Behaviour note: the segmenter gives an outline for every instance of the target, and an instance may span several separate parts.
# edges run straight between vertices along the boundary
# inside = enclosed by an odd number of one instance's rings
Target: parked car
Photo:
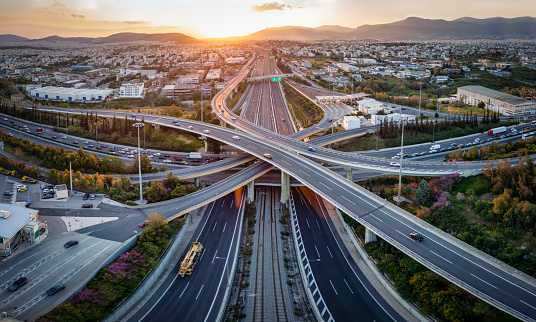
[[[93,204],[84,204],[83,203],[82,208],[93,208]]]
[[[86,192],[82,198],[84,200],[88,200],[89,196],[88,192],[87,194]]]
[[[89,196],[90,201],[91,200],[95,200],[96,199],[96,195],[92,194]]]
[[[4,191],[3,195],[6,196],[13,196],[13,192],[9,191]]]
[[[46,294],[49,296],[53,295],[62,290],[65,289],[65,285],[57,285],[50,288],[46,291]]]
[[[19,192],[23,192],[28,190],[26,186],[21,186],[23,187],[20,187],[16,190]]]
[[[14,291],[21,287],[23,285],[27,283],[27,278],[25,277],[20,277],[20,278],[16,280],[13,284],[9,286],[8,290],[10,291]]]
[[[65,248],[69,248],[78,244],[80,242],[77,240],[70,240],[72,241],[68,241],[64,246]]]
[[[54,198],[54,195],[52,194],[46,194],[48,195],[43,195],[42,199],[50,199]]]
[[[414,232],[413,232],[409,234],[409,237],[418,241],[423,241],[423,237],[420,233]]]

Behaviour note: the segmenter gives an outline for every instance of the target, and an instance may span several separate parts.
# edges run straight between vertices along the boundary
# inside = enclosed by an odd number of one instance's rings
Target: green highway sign
[[[272,80],[270,81],[275,81],[273,82],[277,81],[281,81],[281,77],[275,77],[270,79]]]
[[[273,56],[269,56],[269,58],[276,58]]]

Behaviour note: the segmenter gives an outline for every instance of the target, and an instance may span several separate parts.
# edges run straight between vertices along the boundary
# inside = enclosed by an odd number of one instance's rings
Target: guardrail
[[[292,231],[294,240],[295,250],[298,257],[298,265],[306,293],[307,296],[313,310],[314,315],[318,321],[329,321],[327,322],[335,321],[332,316],[321,294],[315,279],[306,253],[305,248],[299,227],[293,198],[291,192],[289,199],[289,207]],[[322,314],[320,311],[319,305],[323,306]],[[323,316],[327,314],[327,320]],[[318,295],[317,299],[314,298]]]

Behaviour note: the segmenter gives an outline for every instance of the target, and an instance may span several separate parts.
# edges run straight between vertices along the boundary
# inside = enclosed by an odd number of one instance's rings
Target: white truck
[[[200,159],[202,158],[202,154],[198,152],[191,152],[187,154],[187,158],[190,159]]]
[[[440,149],[441,147],[441,145],[439,144],[435,144],[431,146],[430,149],[432,151],[436,151]]]

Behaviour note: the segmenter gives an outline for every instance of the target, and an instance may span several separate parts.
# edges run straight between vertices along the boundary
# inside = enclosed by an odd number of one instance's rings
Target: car
[[[232,121],[236,121],[236,117],[232,117],[231,119]]]
[[[272,155],[271,154],[267,154],[267,153],[263,155],[265,158],[272,159]]]
[[[135,120],[136,116],[134,113],[132,116],[131,114],[131,118],[134,118]]]
[[[89,196],[88,192],[87,194],[86,192],[82,198],[84,200],[88,200]]]
[[[46,184],[44,187],[44,189],[54,189],[54,186],[50,184]]]
[[[182,160],[180,156],[176,155],[172,157],[178,161],[181,161]]]
[[[144,228],[149,222],[149,220],[144,220],[146,221],[141,222],[139,225],[140,228]]]
[[[66,248],[69,248],[78,244],[80,242],[77,240],[70,240],[72,241],[67,241],[69,242],[65,243],[64,247]]]
[[[410,156],[414,157],[419,155],[419,153],[414,153]]]
[[[14,282],[14,283],[9,286],[8,290],[10,291],[14,291],[21,287],[23,285],[27,283],[27,278],[25,277],[21,277]]]
[[[42,198],[43,199],[50,199],[54,198],[54,194],[45,194],[47,195],[43,195]]]
[[[97,197],[93,194],[92,193],[89,197],[90,200],[95,200],[96,198]]]
[[[61,285],[57,285],[50,288],[46,291],[46,294],[49,296],[53,295],[62,290],[65,289],[65,285],[59,284]]]
[[[127,155],[128,158],[134,158],[134,155],[132,154]]]
[[[398,155],[394,155],[396,156],[391,157],[391,159],[400,159],[400,156]]]
[[[57,139],[57,136],[52,136],[53,139]]]
[[[188,162],[184,161],[181,161],[177,163],[180,165],[188,165]]]
[[[203,132],[207,134],[211,133],[210,132],[210,130],[204,130]]]
[[[488,138],[486,141],[488,142],[493,141],[493,138]]]
[[[26,186],[23,186],[17,189],[18,192],[23,192],[28,190]]]
[[[3,195],[6,196],[13,196],[13,192],[9,191],[4,191]]]
[[[93,208],[93,204],[84,204],[80,207],[85,208]]]
[[[193,129],[193,126],[188,126],[188,129]]]
[[[167,159],[162,161],[165,163],[171,163],[171,160]]]
[[[62,136],[62,139],[67,139],[67,136]]]
[[[88,148],[92,148],[95,146],[91,144],[90,145],[89,143]]]
[[[309,151],[314,152],[317,150],[313,147],[309,147],[308,150]]]
[[[328,122],[332,122],[332,119],[329,119]]]
[[[456,143],[452,143],[451,146],[451,147],[455,147],[453,148],[460,146]]]
[[[498,138],[500,139],[504,139],[505,137],[505,135],[502,135]]]
[[[73,141],[73,144],[79,144],[79,142],[77,141]]]
[[[177,124],[178,122],[179,121],[176,120],[172,121],[172,123]]]
[[[162,156],[158,156],[158,159],[162,159],[161,160],[165,159],[165,157],[161,155]]]
[[[85,146],[86,145],[90,143],[88,141],[84,141]]]
[[[171,157],[169,154],[164,154],[164,157],[168,158]]]
[[[43,194],[47,194],[52,192],[53,194],[54,190],[52,189],[50,189],[46,188],[42,190]]]
[[[409,237],[415,240],[419,241],[423,241],[423,236],[421,234],[416,232],[413,232],[409,234]]]
[[[238,136],[233,136],[232,138],[235,140],[239,140],[241,138]]]
[[[400,163],[394,162],[390,162],[390,166],[396,167],[400,167]]]

